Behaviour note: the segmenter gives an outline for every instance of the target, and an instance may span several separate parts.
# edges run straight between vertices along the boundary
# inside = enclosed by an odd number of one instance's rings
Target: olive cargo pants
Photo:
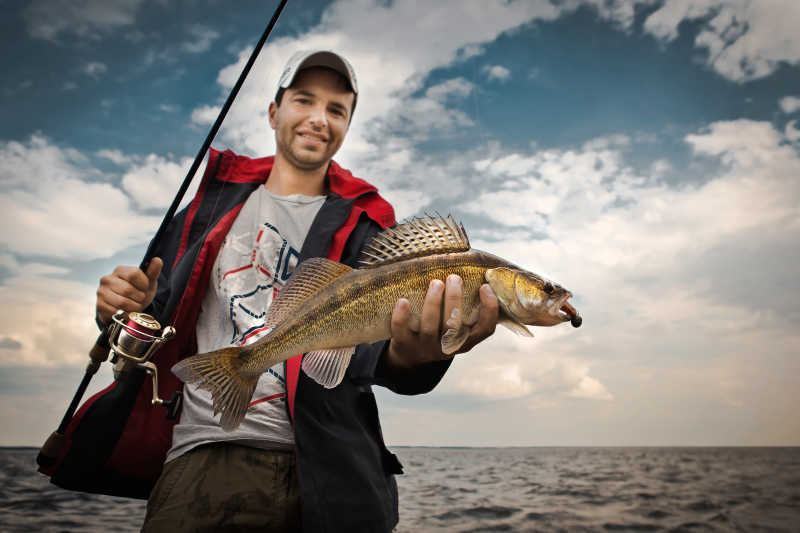
[[[146,515],[142,533],[219,532],[248,531],[287,532],[300,530],[300,500],[293,452],[263,450],[230,443],[216,443],[198,447],[167,463],[148,500]]]

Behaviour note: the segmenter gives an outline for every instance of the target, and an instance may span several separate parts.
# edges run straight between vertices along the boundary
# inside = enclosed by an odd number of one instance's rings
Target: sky
[[[342,52],[356,68],[360,89],[358,108],[337,161],[377,186],[401,219],[430,212],[449,213],[463,222],[474,247],[498,255],[567,287],[583,317],[583,327],[534,328],[535,339],[523,338],[502,330],[467,354],[459,355],[438,387],[426,396],[404,397],[376,387],[385,439],[390,445],[529,446],[800,445],[800,280],[800,32],[800,3],[793,0],[655,0],[469,1],[291,0],[213,144],[249,156],[272,155],[275,143],[265,115],[285,60],[297,49],[326,48]],[[93,321],[96,284],[117,265],[137,265],[277,1],[153,0],[0,0],[3,75],[0,81],[0,427],[0,445],[40,445],[57,426],[79,381],[97,332]],[[94,392],[112,381],[108,363],[89,387]]]

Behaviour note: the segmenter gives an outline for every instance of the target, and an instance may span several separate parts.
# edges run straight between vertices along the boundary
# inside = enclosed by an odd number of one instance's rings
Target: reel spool
[[[111,349],[115,378],[119,378],[122,373],[134,368],[144,369],[152,378],[153,392],[152,405],[161,405],[167,407],[167,417],[174,420],[180,410],[182,396],[180,391],[176,391],[168,402],[158,396],[158,371],[156,365],[149,360],[162,344],[175,336],[175,329],[171,326],[162,327],[155,318],[148,314],[136,312],[126,313],[119,309],[112,317],[113,322],[109,331],[109,342]]]

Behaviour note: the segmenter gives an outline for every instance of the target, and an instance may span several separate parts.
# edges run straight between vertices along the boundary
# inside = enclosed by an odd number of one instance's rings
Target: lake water
[[[401,517],[397,532],[564,531],[800,532],[800,448],[397,448],[393,449],[405,466],[406,475],[398,476]],[[0,532],[77,532],[138,531],[144,515],[144,501],[68,492],[56,487],[35,470],[35,448],[0,448]]]

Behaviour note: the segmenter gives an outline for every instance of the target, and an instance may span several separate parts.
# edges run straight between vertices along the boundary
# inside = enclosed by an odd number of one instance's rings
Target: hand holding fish
[[[97,315],[101,323],[108,324],[111,320],[112,315],[119,309],[129,312],[140,311],[147,307],[152,301],[156,293],[158,277],[164,264],[160,258],[153,258],[149,265],[146,273],[134,266],[117,266],[112,273],[101,278],[97,293],[96,309]]]
[[[405,297],[398,300],[393,311],[391,321],[391,341],[385,358],[389,369],[400,372],[411,369],[417,365],[449,358],[458,353],[465,353],[477,344],[493,334],[498,320],[499,308],[497,299],[489,284],[483,284],[480,289],[480,303],[477,322],[471,326],[469,334],[463,345],[453,354],[443,354],[441,339],[442,332],[452,326],[459,327],[453,321],[460,320],[463,295],[463,282],[459,275],[452,274],[446,278],[446,284],[437,279],[431,281],[418,319],[412,312],[411,305]]]
[[[195,383],[211,392],[215,414],[221,412],[222,429],[231,430],[242,422],[260,375],[276,364],[303,353],[301,369],[310,377],[325,388],[333,388],[343,380],[356,345],[392,339],[387,355],[394,369],[409,368],[422,362],[439,360],[467,350],[491,334],[498,323],[520,335],[533,337],[526,325],[551,326],[570,321],[577,328],[582,322],[577,310],[567,301],[573,295],[561,286],[494,255],[471,248],[464,228],[449,217],[427,217],[406,222],[379,234],[362,250],[361,267],[356,269],[318,256],[301,263],[268,311],[264,325],[271,331],[253,344],[227,348],[182,359],[172,370],[184,383]],[[447,291],[442,280],[448,278],[451,288]]]

